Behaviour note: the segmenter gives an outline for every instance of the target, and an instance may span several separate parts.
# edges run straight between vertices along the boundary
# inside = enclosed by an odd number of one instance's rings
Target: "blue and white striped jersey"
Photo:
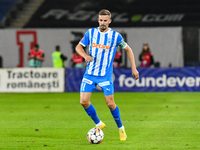
[[[97,76],[99,76],[112,75],[113,69],[113,62],[115,55],[117,47],[118,46],[122,47],[120,48],[125,48],[127,44],[124,41],[122,35],[117,32],[111,29],[110,29],[106,32],[100,32],[99,28],[97,26],[96,28],[92,28],[87,31],[84,36],[79,43],[85,47],[88,45],[89,45],[89,53],[90,55],[93,59],[93,61],[88,63],[86,69],[86,74]]]

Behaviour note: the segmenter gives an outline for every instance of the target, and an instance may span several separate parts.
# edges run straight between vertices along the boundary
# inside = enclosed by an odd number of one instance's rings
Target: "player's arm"
[[[78,54],[84,58],[86,62],[90,62],[94,59],[92,57],[86,54],[84,50],[82,45],[79,43],[76,47],[75,49]]]
[[[136,68],[134,55],[132,50],[127,44],[126,47],[123,49],[126,50],[127,53],[130,61],[131,62],[132,74],[135,79],[138,79],[139,77],[139,73]]]

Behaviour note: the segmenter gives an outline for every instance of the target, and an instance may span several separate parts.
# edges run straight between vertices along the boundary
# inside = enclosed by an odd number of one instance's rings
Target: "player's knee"
[[[107,106],[110,108],[108,109],[114,110],[116,108],[116,104],[112,102],[108,102],[110,103],[107,103]]]
[[[83,106],[87,104],[86,103],[84,100],[80,100],[80,104]]]
[[[85,108],[89,107],[90,104],[91,103],[83,99],[81,99],[80,102],[81,105]]]

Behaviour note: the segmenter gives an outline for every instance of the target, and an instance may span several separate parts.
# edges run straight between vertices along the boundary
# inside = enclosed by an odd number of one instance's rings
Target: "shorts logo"
[[[103,87],[104,86],[110,85],[110,82],[108,81],[103,82],[99,83],[99,86]]]
[[[82,82],[84,82],[91,85],[91,84],[94,82],[85,78],[83,78]]]

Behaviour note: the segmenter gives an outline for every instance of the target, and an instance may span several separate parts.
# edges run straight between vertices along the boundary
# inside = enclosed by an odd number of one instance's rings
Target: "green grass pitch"
[[[0,93],[0,149],[19,150],[25,149],[40,150],[40,149],[57,150],[61,149],[66,150],[123,150],[145,150],[149,149],[170,150],[200,149],[200,93],[187,92],[189,93],[115,93],[115,101],[120,110],[122,120],[128,136],[127,141],[123,142],[119,140],[118,130],[109,110],[105,103],[103,93],[93,93],[92,96],[91,101],[95,107],[100,118],[108,126],[103,130],[105,136],[103,142],[100,144],[95,145],[88,142],[86,137],[88,130],[94,127],[94,123],[87,115],[82,107],[79,103],[79,93],[64,93],[26,94]]]

